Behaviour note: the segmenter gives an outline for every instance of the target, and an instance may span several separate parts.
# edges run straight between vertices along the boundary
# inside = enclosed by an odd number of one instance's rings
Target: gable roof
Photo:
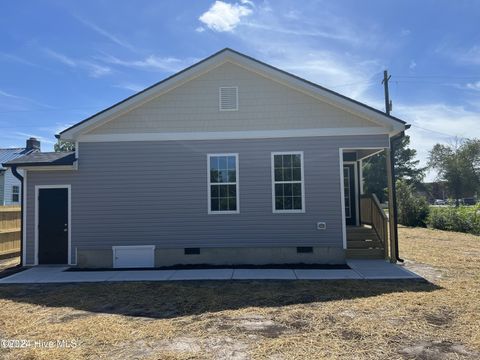
[[[2,165],[5,163],[28,154],[36,150],[26,150],[26,148],[0,148],[0,171],[6,170],[6,168]]]
[[[166,78],[139,92],[93,115],[62,131],[56,136],[61,139],[73,140],[80,134],[85,132],[129,111],[178,86],[226,62],[231,62],[280,82],[287,83],[309,94],[335,106],[340,107],[355,114],[386,126],[392,127],[395,133],[401,132],[407,128],[406,122],[367,105],[307,80],[241,53],[226,47],[222,50],[171,76]]]

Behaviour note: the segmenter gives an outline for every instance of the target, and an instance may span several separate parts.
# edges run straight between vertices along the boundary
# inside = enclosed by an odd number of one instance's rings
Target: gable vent
[[[219,90],[219,110],[222,111],[237,111],[238,109],[238,87],[220,87]]]

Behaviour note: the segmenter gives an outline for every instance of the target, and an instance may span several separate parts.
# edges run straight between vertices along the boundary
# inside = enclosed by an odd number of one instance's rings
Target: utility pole
[[[397,208],[396,187],[395,164],[395,141],[398,141],[403,136],[391,138],[390,147],[386,152],[387,177],[389,190],[389,205],[390,249],[390,258],[391,262],[395,262],[398,260],[403,262],[403,260],[399,258],[398,249],[398,215]],[[392,110],[392,102],[389,97],[389,81],[391,77],[385,69],[382,84],[384,85],[385,103],[385,113],[389,116]]]
[[[383,86],[384,84],[385,102],[385,113],[386,111],[387,115],[391,115],[390,114],[392,110],[392,103],[389,97],[389,85],[388,83],[391,77],[391,75],[388,75],[388,71],[386,69],[384,72],[384,77],[382,81]]]

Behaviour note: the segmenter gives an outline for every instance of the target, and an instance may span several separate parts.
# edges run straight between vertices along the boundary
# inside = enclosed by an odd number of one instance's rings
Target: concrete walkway
[[[41,266],[32,268],[1,279],[0,284],[56,283],[97,282],[151,281],[211,280],[334,280],[353,279],[366,280],[395,279],[424,279],[418,275],[398,265],[392,264],[383,260],[348,260],[348,264],[351,269],[334,269],[330,270],[314,269],[208,269],[186,270],[139,270],[107,271],[92,271],[64,272],[68,267]]]

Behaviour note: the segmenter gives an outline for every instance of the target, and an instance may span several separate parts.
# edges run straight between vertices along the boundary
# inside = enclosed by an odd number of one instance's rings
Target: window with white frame
[[[238,154],[208,154],[208,209],[209,213],[239,213],[238,188]]]
[[[19,202],[20,194],[20,187],[16,185],[13,185],[12,188],[12,202],[16,202],[17,203]]]
[[[305,208],[304,203],[304,186],[303,163],[303,152],[284,152],[280,153],[272,153],[272,192],[273,212],[304,212]]]

